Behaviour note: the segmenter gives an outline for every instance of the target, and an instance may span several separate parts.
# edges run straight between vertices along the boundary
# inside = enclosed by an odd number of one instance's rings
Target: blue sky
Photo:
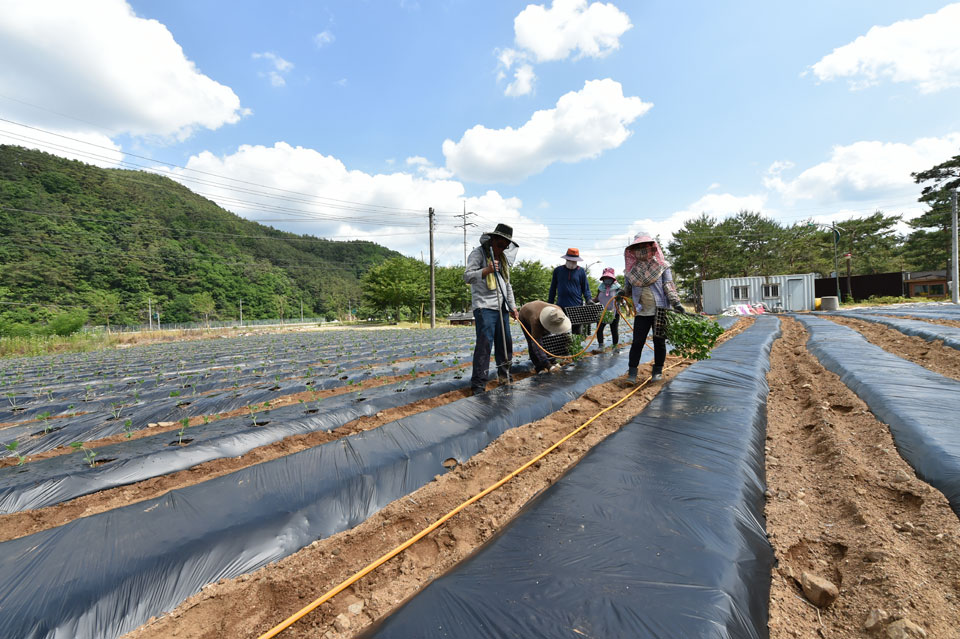
[[[165,172],[236,213],[283,229],[339,239],[370,239],[415,257],[427,252],[426,208],[437,209],[437,256],[442,265],[463,260],[463,235],[457,213],[471,210],[468,244],[501,220],[514,226],[522,257],[556,265],[568,246],[578,246],[595,276],[605,264],[622,270],[622,245],[641,228],[665,238],[701,211],[722,218],[748,208],[787,224],[807,218],[827,222],[883,211],[913,217],[922,211],[909,174],[960,154],[960,4],[919,0],[676,2],[557,0],[542,2],[443,0],[244,1],[0,0],[0,139],[108,166],[142,166]]]

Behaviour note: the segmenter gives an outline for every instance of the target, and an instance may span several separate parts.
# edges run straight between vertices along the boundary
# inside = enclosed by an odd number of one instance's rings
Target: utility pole
[[[462,215],[458,216],[462,218],[463,222],[460,226],[463,228],[463,232],[464,238],[463,242],[464,260],[464,267],[466,266],[467,256],[467,226],[476,226],[476,224],[470,223],[467,222],[467,216],[475,216],[475,213],[466,211],[466,204],[464,200],[463,207],[464,205],[464,211]]]
[[[839,232],[833,224],[830,225],[833,232],[835,265],[835,279],[838,304],[842,303],[842,298],[840,290],[839,275],[838,248]]]
[[[951,299],[954,304],[960,304],[960,287],[958,287],[958,195],[955,189],[952,194],[952,290],[952,294]]]
[[[153,330],[152,311],[151,300],[148,296],[148,314],[149,330]]]
[[[303,323],[303,309],[302,298],[300,301],[300,322]]]
[[[852,296],[851,273],[851,267],[852,253],[846,253],[845,256],[846,260],[847,276],[847,291],[848,301],[850,301],[854,298]]]
[[[430,274],[430,324],[431,328],[436,328],[436,309],[435,270],[434,243],[434,218],[435,214],[432,206],[428,209],[429,231]]]
[[[242,303],[242,299],[241,297],[239,301],[240,321],[240,326],[242,329],[243,325],[243,320]]]

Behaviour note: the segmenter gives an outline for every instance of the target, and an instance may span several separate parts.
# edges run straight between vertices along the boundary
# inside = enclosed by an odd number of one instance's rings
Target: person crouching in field
[[[499,223],[493,231],[480,236],[480,245],[469,254],[465,268],[464,279],[471,287],[472,303],[477,339],[474,352],[471,387],[475,395],[484,393],[489,369],[491,348],[494,352],[499,381],[508,382],[513,351],[509,320],[519,317],[510,280],[510,267],[514,263],[519,246],[512,239],[512,227]]]
[[[519,320],[525,329],[528,346],[528,353],[537,373],[541,372],[556,366],[555,359],[547,355],[534,341],[542,343],[542,339],[545,335],[554,334],[570,333],[572,327],[570,319],[565,315],[562,308],[556,305],[537,300],[524,304],[519,311]]]

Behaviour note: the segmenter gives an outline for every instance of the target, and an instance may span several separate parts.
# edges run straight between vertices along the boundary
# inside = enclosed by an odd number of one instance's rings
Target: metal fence
[[[141,332],[167,330],[201,330],[223,328],[242,328],[296,326],[312,326],[320,324],[340,325],[339,321],[331,321],[319,318],[289,319],[280,320],[276,318],[253,320],[244,320],[241,325],[239,320],[212,321],[208,322],[170,323],[159,324],[111,325],[109,329],[105,326],[85,326],[81,332],[95,334],[104,333],[108,331],[112,333]]]

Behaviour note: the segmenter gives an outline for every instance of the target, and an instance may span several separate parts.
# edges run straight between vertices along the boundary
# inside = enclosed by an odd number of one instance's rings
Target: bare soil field
[[[773,639],[800,637],[914,637],[955,637],[960,623],[960,522],[941,493],[919,480],[898,454],[888,429],[835,375],[824,369],[805,347],[806,334],[800,322],[781,317],[782,336],[773,345],[769,375],[766,476],[767,484],[766,527],[777,561],[771,576],[769,632]],[[629,422],[672,378],[691,363],[669,357],[663,382],[629,386],[620,378],[594,387],[546,418],[508,431],[477,455],[351,529],[317,541],[293,555],[246,575],[209,584],[178,607],[125,635],[125,639],[214,639],[258,637],[595,417],[589,425],[505,485],[453,516],[450,520],[292,625],[280,637],[338,639],[357,635],[475,551],[504,528],[529,501],[560,478],[594,446]],[[19,537],[285,455],[463,398],[467,393],[457,391],[353,421],[333,431],[294,436],[239,457],[212,461],[177,473],[81,497],[57,506],[0,516],[0,541]],[[835,318],[888,351],[954,379],[960,379],[960,352],[868,322]],[[838,589],[835,602],[815,605],[801,584],[806,573],[830,582]],[[745,317],[721,338],[730,339],[753,322]],[[649,374],[649,364],[641,368],[641,378]]]

